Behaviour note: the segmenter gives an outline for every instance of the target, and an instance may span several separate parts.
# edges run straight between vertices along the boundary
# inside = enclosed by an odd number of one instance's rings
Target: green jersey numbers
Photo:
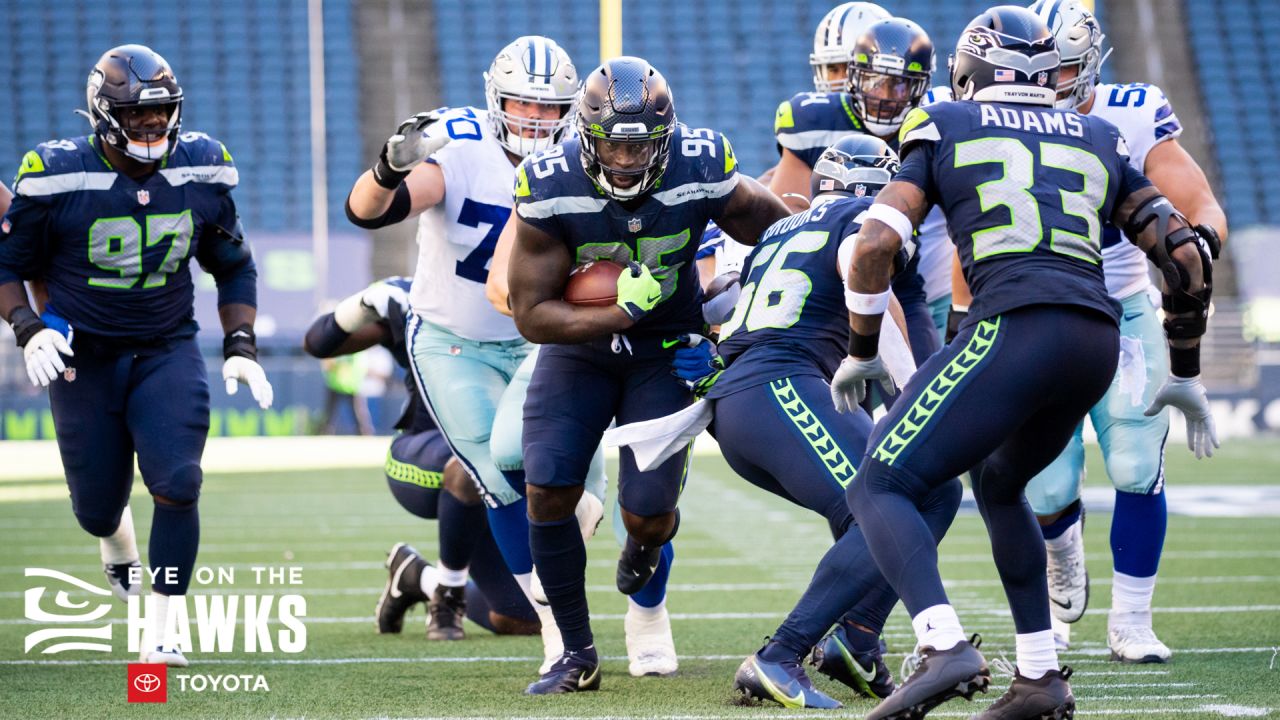
[[[748,332],[767,328],[786,329],[798,322],[813,287],[813,281],[805,271],[786,267],[788,259],[795,255],[814,253],[825,248],[830,235],[829,231],[802,231],[781,242],[762,246],[752,259],[750,272],[731,318],[721,329],[722,341],[743,327]]]
[[[1004,207],[1009,219],[1007,223],[975,230],[971,234],[975,261],[1006,253],[1028,253],[1034,251],[1048,233],[1051,251],[1097,264],[1101,261],[1101,225],[1098,212],[1104,206],[1109,180],[1108,171],[1096,154],[1070,145],[1039,141],[1032,149],[1020,139],[1004,137],[987,137],[956,143],[954,153],[954,168],[988,164],[1001,164],[1001,176],[975,186],[982,213]],[[1078,218],[1085,224],[1086,232],[1081,234],[1058,227],[1046,228],[1041,216],[1040,200],[1032,191],[1037,186],[1061,187],[1061,183],[1044,177],[1044,168],[1063,170],[1079,177],[1080,190],[1058,189],[1058,209],[1064,214]]]
[[[596,260],[610,260],[624,265],[633,261],[646,265],[660,283],[663,301],[669,298],[676,290],[680,269],[685,265],[685,261],[671,262],[689,243],[692,234],[686,229],[676,234],[660,237],[642,237],[635,240],[637,251],[633,252],[628,244],[621,242],[587,243],[578,246],[576,254],[576,263],[581,264]]]
[[[194,228],[190,209],[181,213],[149,215],[145,219],[145,227],[131,216],[98,219],[90,226],[88,234],[88,257],[91,264],[107,272],[107,277],[88,277],[88,284],[94,287],[124,289],[134,288],[142,278],[142,288],[155,288],[166,284],[168,275],[174,273],[189,253]],[[163,256],[151,248],[164,248]],[[143,265],[156,263],[149,271]]]

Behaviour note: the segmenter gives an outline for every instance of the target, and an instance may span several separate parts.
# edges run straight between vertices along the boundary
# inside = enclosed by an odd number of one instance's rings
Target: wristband
[[[891,291],[887,290],[880,293],[868,294],[858,293],[846,288],[845,293],[846,306],[849,311],[861,315],[875,315],[884,313],[888,308]]]
[[[848,347],[848,354],[853,357],[859,359],[866,359],[875,357],[878,353],[879,331],[870,335],[861,335],[855,331],[851,331]]]
[[[376,183],[382,187],[391,190],[396,189],[408,175],[410,171],[399,171],[395,170],[389,165],[386,155],[386,148],[385,143],[380,153],[378,162],[372,169],[373,176]]]
[[[224,337],[223,348],[224,360],[236,356],[244,357],[256,362],[257,358],[256,338],[252,326],[246,323],[237,327]]]
[[[8,320],[16,337],[16,343],[19,348],[24,348],[27,342],[37,333],[47,327],[31,308],[25,305],[20,305],[11,311]]]
[[[1171,374],[1180,378],[1191,378],[1200,375],[1200,346],[1190,348],[1169,348]]]
[[[863,224],[868,220],[876,220],[885,224],[896,232],[904,245],[913,237],[914,228],[908,217],[900,211],[888,205],[877,203],[871,206],[866,212]]]

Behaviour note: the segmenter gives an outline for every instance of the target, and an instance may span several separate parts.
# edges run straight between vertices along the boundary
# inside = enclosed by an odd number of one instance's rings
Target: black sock
[[[562,520],[546,523],[530,521],[530,546],[536,568],[563,639],[566,651],[581,651],[593,645],[585,586],[586,550],[576,518],[572,516]]]
[[[485,506],[481,503],[473,505],[465,504],[445,490],[440,494],[438,502],[438,520],[439,556],[441,565],[451,570],[463,570],[469,566],[479,539],[488,532]]]
[[[153,591],[172,596],[186,594],[194,568],[199,542],[199,517],[196,503],[177,505],[155,502],[148,552],[150,567],[158,572],[152,584]],[[168,573],[163,568],[173,568],[176,582],[170,583],[164,581]]]

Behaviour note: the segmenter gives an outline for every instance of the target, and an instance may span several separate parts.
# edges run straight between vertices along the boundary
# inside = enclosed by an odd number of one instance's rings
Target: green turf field
[[[698,457],[682,503],[684,515],[669,600],[682,669],[675,679],[628,677],[621,621],[626,601],[611,588],[617,548],[607,528],[590,543],[589,583],[597,642],[605,659],[602,692],[574,696],[531,698],[521,695],[541,659],[537,638],[496,638],[473,626],[465,643],[429,644],[423,635],[423,611],[414,612],[403,636],[377,636],[370,615],[385,576],[381,560],[394,541],[408,540],[430,557],[434,552],[434,525],[417,521],[394,504],[378,469],[209,476],[202,504],[201,566],[236,566],[240,583],[217,592],[303,594],[307,601],[307,648],[299,654],[192,654],[192,668],[170,671],[168,704],[126,705],[124,625],[114,625],[115,652],[23,653],[24,636],[42,627],[24,620],[25,567],[52,567],[102,585],[96,544],[76,527],[67,499],[22,500],[23,492],[5,495],[5,486],[31,488],[42,481],[0,483],[0,715],[17,718],[178,717],[668,717],[688,720],[825,714],[735,705],[730,689],[734,668],[770,633],[803,589],[814,564],[829,542],[825,522],[740,482],[717,458]],[[1091,609],[1074,630],[1074,647],[1062,659],[1077,670],[1073,682],[1082,717],[1187,718],[1280,716],[1280,590],[1280,519],[1274,513],[1280,486],[1280,442],[1233,441],[1213,460],[1196,463],[1183,447],[1170,445],[1170,498],[1186,485],[1249,485],[1270,495],[1271,517],[1256,517],[1246,502],[1237,518],[1172,516],[1157,598],[1156,630],[1175,652],[1166,666],[1124,666],[1108,662],[1104,635],[1109,592],[1108,513],[1093,512],[1086,530],[1094,592]],[[967,630],[982,632],[988,657],[1013,656],[1012,629],[980,519],[965,510],[942,546],[942,571]],[[179,692],[175,675],[185,673],[264,675],[270,692]],[[253,586],[249,565],[301,565],[304,584],[300,589]],[[914,643],[900,610],[886,628],[893,668]],[[830,717],[861,717],[873,706],[821,677],[814,682],[848,704]],[[977,705],[956,700],[930,717],[966,717]],[[149,503],[139,501],[135,518],[143,551],[150,519]],[[1104,487],[1100,467],[1092,464],[1090,487]],[[122,605],[110,617],[125,618]]]

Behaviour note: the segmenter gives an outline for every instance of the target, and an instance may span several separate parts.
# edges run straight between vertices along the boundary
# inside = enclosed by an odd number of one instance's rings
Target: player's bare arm
[[[509,276],[510,259],[516,236],[516,212],[513,208],[511,219],[506,222],[495,247],[486,281],[486,297],[498,312],[508,316],[512,315],[509,294]]]
[[[807,208],[807,202],[803,201],[809,199],[811,170],[803,160],[789,149],[783,148],[781,158],[775,167],[767,189],[780,198],[785,198],[784,201],[790,212],[800,212]],[[785,197],[789,195],[798,197]]]
[[[1217,200],[1202,169],[1175,139],[1169,139],[1156,145],[1147,155],[1144,173],[1188,219],[1193,226],[1207,226],[1213,228],[1221,242],[1225,243],[1228,235],[1228,227],[1226,215]]]
[[[531,342],[542,344],[549,343],[576,344],[624,330],[634,323],[617,304],[606,307],[583,307],[571,305],[562,299],[565,286],[573,266],[572,257],[563,242],[517,218],[508,279],[511,309],[520,333]]]
[[[902,243],[900,232],[885,222],[872,217],[864,222],[858,235],[848,281],[849,289],[858,294],[871,295],[886,293],[889,289],[894,259]],[[906,216],[912,227],[918,226],[928,212],[930,206],[923,191],[912,183],[897,181],[888,184],[877,196],[876,205],[883,205]],[[851,326],[855,334],[866,336],[878,335],[881,325],[882,313],[866,314],[852,313]]]
[[[445,185],[443,173],[436,164],[424,162],[429,156],[449,141],[449,137],[428,137],[424,131],[440,117],[437,112],[423,112],[405,120],[384,145],[377,164],[359,177],[347,199],[347,215],[354,224],[371,229],[393,224],[417,215],[440,203],[444,199]]]
[[[714,218],[727,235],[744,244],[755,245],[765,230],[778,220],[791,214],[781,200],[758,182],[750,177],[740,176],[738,184],[720,216]]]

